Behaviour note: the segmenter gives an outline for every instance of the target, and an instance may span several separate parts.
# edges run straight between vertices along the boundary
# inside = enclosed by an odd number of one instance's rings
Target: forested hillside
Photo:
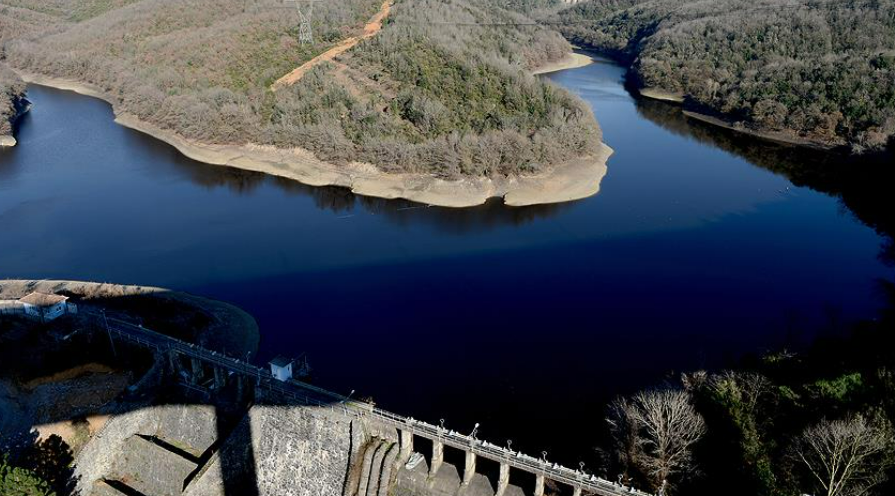
[[[639,85],[686,95],[688,105],[702,111],[714,112],[758,130],[780,132],[829,145],[847,144],[856,151],[875,150],[891,146],[895,130],[895,0],[715,0],[710,2],[691,0],[594,0],[565,9],[554,18],[565,35],[574,42],[590,45],[632,63]]]
[[[524,20],[522,16],[488,7],[476,7],[470,4],[432,0],[412,0],[398,5],[391,25],[378,36],[354,50],[346,60],[362,94],[368,93],[371,86],[380,88],[372,98],[368,95],[361,138],[365,143],[364,157],[376,163],[394,163],[402,169],[412,168],[414,163],[424,163],[446,175],[466,174],[483,175],[534,172],[545,164],[558,162],[593,151],[600,138],[593,116],[585,105],[562,90],[533,78],[522,70],[564,56],[569,46],[557,33],[542,28],[474,26],[468,24],[488,22],[506,23]],[[431,24],[432,20],[449,20],[460,25]],[[339,77],[336,71],[320,74],[322,78]],[[387,105],[385,112],[371,112],[377,105]],[[408,144],[402,143],[402,135],[410,138]]]
[[[271,90],[272,82],[348,37],[359,33],[368,19],[381,8],[382,0],[338,0],[315,3],[313,13],[314,44],[298,43],[298,16],[292,4],[263,0],[0,0],[3,48],[7,63],[21,70],[98,85],[114,99],[117,109],[201,143],[255,144],[308,148],[322,159],[338,164],[353,160],[368,161],[386,170],[431,173],[444,177],[496,175],[535,172],[572,157],[586,155],[599,144],[599,131],[590,110],[576,98],[527,74],[526,69],[563,56],[570,46],[558,33],[538,26],[460,26],[443,23],[532,22],[527,17],[495,7],[484,0],[397,0],[381,32],[332,61],[315,67],[293,85]]]

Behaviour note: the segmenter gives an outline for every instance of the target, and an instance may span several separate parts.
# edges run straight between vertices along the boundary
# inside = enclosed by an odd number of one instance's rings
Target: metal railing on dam
[[[647,493],[603,479],[579,470],[575,470],[477,439],[474,435],[466,435],[421,421],[399,415],[321,388],[293,379],[285,382],[274,378],[268,370],[243,361],[121,320],[103,317],[110,340],[118,338],[162,352],[173,352],[202,362],[207,366],[220,369],[255,380],[257,386],[275,393],[284,399],[300,404],[324,407],[350,416],[372,420],[395,428],[399,431],[458,449],[543,478],[573,487],[577,495],[584,491],[601,496],[616,496],[627,495],[652,496]]]

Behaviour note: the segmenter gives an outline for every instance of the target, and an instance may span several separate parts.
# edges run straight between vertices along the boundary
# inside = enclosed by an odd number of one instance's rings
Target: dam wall
[[[84,495],[126,495],[130,490],[146,495],[227,496],[250,494],[262,496],[384,496],[391,494],[397,473],[393,470],[398,452],[396,431],[317,406],[252,406],[234,426],[221,428],[228,422],[218,418],[215,407],[207,404],[148,407],[113,417],[97,437],[86,446],[76,461],[77,490]]]
[[[599,496],[648,495],[583,472],[538,458],[476,438],[477,426],[469,435],[389,412],[293,379],[279,380],[268,371],[246,362],[124,322],[109,318],[106,330],[108,338],[155,350],[157,362],[166,363],[166,384],[156,406],[142,408],[114,417],[75,460],[81,495],[298,496],[495,496],[515,495],[545,496],[554,487],[576,496],[586,492]]]

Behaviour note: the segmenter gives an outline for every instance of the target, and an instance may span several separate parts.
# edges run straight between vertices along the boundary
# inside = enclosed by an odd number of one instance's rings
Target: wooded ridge
[[[569,40],[598,49],[630,63],[638,86],[686,96],[685,106],[759,131],[778,133],[828,146],[847,145],[855,151],[878,150],[892,145],[895,134],[895,0],[716,0],[709,2],[690,0],[594,0],[569,7],[549,17]]]

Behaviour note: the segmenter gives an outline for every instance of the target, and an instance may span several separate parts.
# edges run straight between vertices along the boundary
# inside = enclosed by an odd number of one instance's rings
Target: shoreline
[[[22,95],[20,95],[12,102],[17,111],[15,115],[11,118],[9,123],[11,128],[9,135],[0,135],[0,149],[7,147],[16,147],[17,141],[14,135],[16,122],[30,110],[31,106],[30,102]]]
[[[675,93],[669,92],[660,88],[652,87],[653,88],[646,87],[638,89],[639,95],[645,98],[661,101],[676,103],[683,103],[685,100],[685,96],[681,93]]]
[[[368,163],[352,162],[344,166],[337,166],[318,159],[309,151],[299,148],[287,149],[255,144],[235,145],[204,144],[191,140],[142,120],[131,114],[116,111],[113,100],[101,89],[93,85],[31,73],[12,68],[25,82],[74,92],[103,100],[112,105],[116,123],[151,136],[174,147],[183,155],[199,162],[236,168],[291,179],[310,186],[336,186],[348,188],[355,194],[388,199],[401,199],[442,207],[460,208],[482,205],[490,198],[501,197],[506,205],[517,207],[573,201],[592,196],[599,192],[600,183],[607,171],[606,162],[614,151],[602,142],[599,150],[594,156],[579,157],[553,167],[551,171],[531,176],[488,178],[481,177],[446,180],[429,175],[405,173],[385,173]],[[581,56],[591,62],[587,55],[572,54],[571,60],[582,63]]]
[[[570,69],[580,68],[594,63],[594,59],[590,56],[586,54],[577,52],[572,52],[567,54],[564,58],[558,61],[550,62],[530,71],[531,75],[540,75]]]
[[[773,142],[827,151],[833,150],[838,146],[842,146],[845,144],[832,144],[799,137],[780,132],[766,131],[762,131],[748,128],[736,122],[730,122],[717,117],[687,110],[681,111],[685,117],[693,119],[703,123],[719,127],[749,136]]]
[[[766,131],[748,128],[737,122],[727,120],[723,117],[718,117],[689,110],[681,109],[685,117],[691,118],[700,122],[744,134],[751,137],[776,143],[803,147],[816,150],[831,151],[841,147],[845,147],[850,144],[843,140],[833,143],[795,136],[789,133],[773,131]],[[635,93],[644,98],[682,106],[688,97],[685,93],[670,92],[658,87],[644,87],[637,84],[630,89],[628,93]],[[631,63],[609,53],[599,47],[587,45],[581,49],[591,50],[598,54],[604,54],[612,62],[632,72]]]
[[[778,143],[828,151],[845,144],[833,144],[796,136],[783,132],[757,130],[746,127],[739,122],[729,121],[721,117],[714,116],[690,110],[681,109],[682,114],[687,118],[693,119],[702,123],[736,132],[755,138]],[[680,93],[674,93],[653,87],[637,88],[638,95],[647,99],[678,105],[685,103],[686,96]]]

